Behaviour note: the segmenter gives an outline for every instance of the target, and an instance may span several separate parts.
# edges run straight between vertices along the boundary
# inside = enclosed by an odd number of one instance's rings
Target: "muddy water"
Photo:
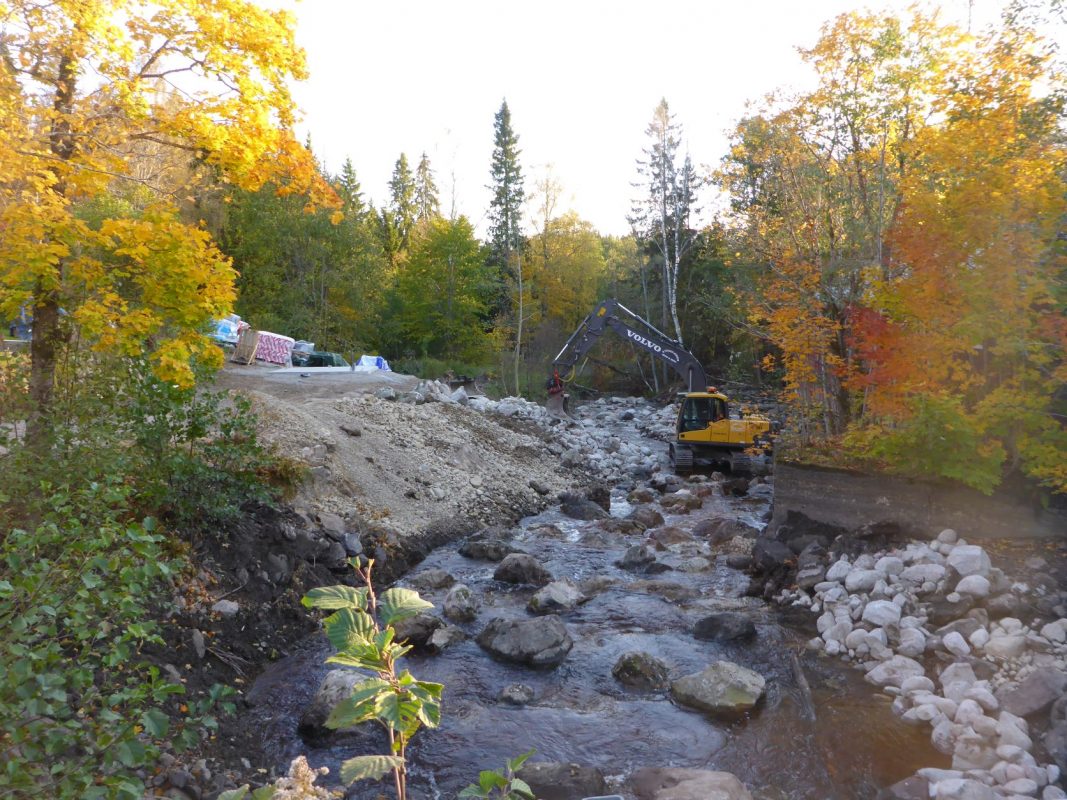
[[[472,637],[436,656],[410,657],[406,665],[419,678],[446,684],[442,727],[420,733],[411,754],[413,798],[452,798],[483,769],[500,767],[505,759],[534,748],[537,760],[570,761],[599,767],[626,794],[624,777],[641,766],[669,766],[727,770],[739,776],[757,797],[814,800],[865,798],[923,766],[946,766],[944,758],[930,749],[927,729],[906,726],[891,713],[888,702],[845,665],[803,653],[803,642],[814,634],[813,614],[786,615],[744,595],[746,576],[719,564],[704,572],[671,571],[649,578],[618,569],[613,563],[641,536],[590,535],[596,524],[572,521],[553,510],[524,521],[514,535],[521,547],[542,561],[555,577],[611,584],[564,618],[575,644],[566,661],[554,670],[537,670],[493,661],[472,639],[495,616],[524,619],[532,589],[500,585],[491,578],[496,565],[458,556],[456,544],[433,553],[419,569],[441,568],[472,588],[483,600],[478,620],[462,627]],[[763,704],[746,718],[732,722],[717,721],[675,705],[666,693],[643,694],[624,689],[610,674],[617,658],[631,649],[647,651],[671,665],[671,678],[703,669],[709,662],[725,658],[760,672],[768,681]],[[296,734],[297,720],[325,672],[326,645],[314,640],[299,653],[278,663],[259,680],[251,695],[254,718],[280,767],[301,752],[336,775],[340,761],[362,752],[385,752],[365,737],[322,748],[308,747]],[[759,631],[754,643],[722,644],[695,640],[689,632],[700,617],[722,609],[748,613]],[[709,496],[701,510],[688,516],[668,516],[667,522],[688,529],[702,517],[731,515],[755,523],[767,509],[766,502]],[[790,652],[799,653],[812,690],[817,720],[805,718],[790,661]],[[521,709],[497,701],[501,689],[517,682],[534,688],[535,701]],[[349,797],[375,799],[384,787],[357,784]],[[614,498],[612,515],[624,516],[631,510],[621,497]],[[688,553],[664,553],[660,559],[680,565]],[[544,536],[545,524],[555,524],[563,536]],[[440,607],[446,590],[424,595]]]

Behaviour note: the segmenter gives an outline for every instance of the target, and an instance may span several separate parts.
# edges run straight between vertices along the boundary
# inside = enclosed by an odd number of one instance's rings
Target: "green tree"
[[[416,211],[416,219],[421,222],[440,216],[440,205],[438,189],[434,180],[433,172],[427,154],[423,152],[416,170],[415,178],[414,199]]]
[[[400,272],[397,283],[403,335],[407,346],[419,354],[440,357],[455,357],[472,360],[482,357],[491,342],[483,324],[488,299],[485,258],[470,222],[463,216],[453,220],[436,217],[415,230],[407,259]]]
[[[493,263],[506,275],[513,276],[515,300],[511,315],[513,320],[515,341],[514,358],[514,379],[517,392],[522,349],[524,314],[523,238],[521,220],[522,209],[525,198],[522,173],[519,161],[518,137],[512,128],[510,111],[505,99],[494,118],[494,146],[491,162],[492,195],[489,211],[490,254]]]
[[[417,218],[416,189],[415,179],[411,171],[406,155],[402,152],[395,165],[393,173],[389,183],[390,199],[389,204],[393,225],[400,242],[402,250],[407,248],[411,231]]]
[[[343,205],[343,209],[346,216],[353,216],[360,219],[367,214],[367,207],[363,198],[361,185],[356,174],[355,169],[350,158],[346,158],[335,184]]]

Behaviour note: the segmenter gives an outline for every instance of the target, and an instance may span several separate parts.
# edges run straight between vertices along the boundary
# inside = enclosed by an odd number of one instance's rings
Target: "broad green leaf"
[[[368,590],[364,588],[355,588],[343,585],[336,585],[328,587],[321,587],[310,590],[301,600],[303,605],[308,608],[320,608],[330,610],[349,608],[362,610],[366,608]]]
[[[327,658],[326,663],[337,664],[375,671],[382,671],[386,670],[386,664],[379,651],[372,645],[361,646],[356,645],[343,652],[334,655]]]
[[[253,791],[252,796],[253,800],[270,800],[276,795],[276,787],[272,785],[266,785]]]
[[[533,792],[531,787],[524,781],[516,777],[512,777],[510,781],[510,788],[511,792],[517,793],[528,800],[535,800],[535,795]]]
[[[470,785],[461,791],[457,797],[461,799],[464,798],[485,798],[489,795],[479,787],[474,785]]]
[[[494,788],[506,788],[507,782],[503,775],[495,771],[489,770],[479,772],[479,784],[485,792],[489,792]]]
[[[507,766],[510,771],[515,772],[519,770],[528,759],[536,753],[536,749],[531,749],[530,751],[507,761]]]
[[[236,789],[225,791],[218,795],[217,800],[242,800],[248,794],[249,788],[249,784],[246,784]]]
[[[343,762],[341,766],[341,780],[346,785],[364,779],[379,780],[394,769],[401,769],[404,765],[404,759],[398,756],[381,755],[358,756]]]
[[[150,709],[142,715],[142,723],[147,733],[156,738],[161,738],[165,736],[169,727],[169,718],[162,712],[157,709]]]
[[[369,615],[362,611],[350,608],[342,608],[325,619],[323,624],[328,638],[337,651],[345,651],[356,645],[365,645],[374,633],[374,626],[373,621]]]
[[[375,718],[377,714],[377,698],[381,693],[390,691],[390,683],[381,679],[373,678],[359,684],[353,688],[351,695],[336,705],[326,720],[326,726],[333,729],[347,728]]]
[[[416,615],[420,612],[433,607],[431,603],[424,600],[413,590],[402,588],[391,588],[382,594],[379,605],[380,617],[384,625],[392,625],[399,621]]]

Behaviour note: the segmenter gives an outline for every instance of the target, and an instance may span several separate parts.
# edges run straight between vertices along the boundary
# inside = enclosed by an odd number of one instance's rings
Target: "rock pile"
[[[1012,614],[1024,612],[1027,596],[1048,594],[1012,580],[993,564],[984,548],[967,542],[947,529],[932,542],[912,542],[893,549],[837,559],[808,588],[786,589],[776,599],[816,612],[819,636],[808,642],[811,648],[852,661],[866,672],[866,679],[894,697],[893,708],[909,723],[930,725],[933,747],[952,757],[951,769],[922,769],[910,780],[908,792],[918,784],[935,800],[1038,797],[1048,800],[1067,797],[1055,784],[1066,767],[1064,749],[1056,743],[1067,742],[1066,700],[1045,717],[1067,688],[1067,620],[1063,619],[1063,598],[1053,596],[1044,604],[1057,618],[1037,617],[1028,625]],[[1041,764],[1035,759],[1031,725],[1049,720],[1045,745],[1055,763]],[[903,787],[890,797],[910,797]]]

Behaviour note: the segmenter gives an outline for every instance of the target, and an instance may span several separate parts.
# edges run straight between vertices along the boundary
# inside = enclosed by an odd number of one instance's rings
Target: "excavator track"
[[[730,469],[732,474],[753,474],[754,464],[752,457],[745,453],[733,453],[730,457]]]
[[[669,452],[674,471],[677,474],[688,473],[692,471],[694,464],[694,454],[692,449],[688,447],[681,447],[671,443]]]

